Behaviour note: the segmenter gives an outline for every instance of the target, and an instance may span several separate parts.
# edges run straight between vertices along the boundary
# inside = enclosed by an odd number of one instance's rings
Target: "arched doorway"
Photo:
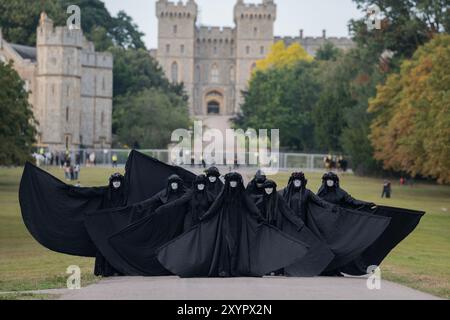
[[[214,100],[212,100],[208,102],[207,109],[207,114],[210,115],[216,115],[220,114],[220,103]]]
[[[222,92],[217,89],[213,89],[213,90],[207,92],[205,96],[205,100],[204,102],[205,107],[205,111],[204,111],[206,115],[220,115],[223,113],[224,103],[224,97]]]

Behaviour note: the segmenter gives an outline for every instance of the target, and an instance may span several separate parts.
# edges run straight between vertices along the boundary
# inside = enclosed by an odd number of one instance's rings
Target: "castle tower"
[[[80,145],[81,99],[80,92],[82,71],[80,62],[83,38],[81,30],[70,30],[66,27],[54,27],[53,22],[46,14],[42,12],[37,30],[37,103],[38,109],[34,111],[39,123],[38,143],[58,148],[76,148]]]
[[[257,60],[263,59],[269,51],[274,42],[274,24],[276,19],[277,7],[273,0],[265,0],[260,4],[247,4],[242,0],[238,0],[234,8],[234,19],[236,27],[236,101],[235,112],[240,112],[239,107],[242,101],[241,91],[246,89]]]
[[[188,0],[185,5],[181,0],[176,3],[165,0],[158,0],[156,4],[156,13],[158,20],[158,48],[157,59],[169,80],[174,83],[184,83],[185,89],[190,99],[189,103],[190,113],[194,114],[193,100],[194,86],[194,68],[196,23],[198,8],[194,0]]]

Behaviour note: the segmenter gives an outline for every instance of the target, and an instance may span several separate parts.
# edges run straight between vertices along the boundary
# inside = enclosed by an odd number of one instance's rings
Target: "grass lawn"
[[[413,187],[403,187],[393,184],[393,200],[380,200],[382,180],[357,177],[345,174],[342,178],[342,186],[357,198],[382,204],[427,211],[426,215],[414,233],[392,252],[382,265],[382,277],[444,298],[450,298],[450,187],[427,184],[418,184]],[[18,188],[22,169],[0,169],[0,291],[18,291],[57,288],[65,288],[67,276],[65,272],[68,265],[79,265],[82,271],[82,287],[97,280],[93,275],[93,259],[74,257],[52,252],[44,248],[31,237],[23,223],[18,202]],[[116,170],[104,168],[83,168],[81,174],[81,182],[83,186],[93,186],[104,185],[108,177]],[[309,188],[316,192],[319,186],[321,174],[313,173],[307,175],[309,180]],[[288,174],[279,174],[275,179],[280,186],[284,186],[288,179]],[[62,170],[53,167],[50,172],[59,178],[63,178]],[[9,297],[0,294],[0,299]]]

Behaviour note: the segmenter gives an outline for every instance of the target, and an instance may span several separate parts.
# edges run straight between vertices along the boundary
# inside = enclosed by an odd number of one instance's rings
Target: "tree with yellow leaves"
[[[309,62],[313,60],[313,57],[309,55],[303,47],[299,43],[295,43],[287,47],[285,45],[283,41],[278,41],[272,46],[270,51],[266,58],[256,62],[256,71],[264,71],[272,68],[276,68],[289,67],[294,66],[297,62],[302,61],[307,61]]]
[[[391,75],[383,86],[378,87],[377,96],[370,102],[369,111],[376,115],[372,124],[370,138],[375,151],[374,157],[383,162],[385,168],[407,172],[413,176],[420,175],[436,178],[440,183],[450,183],[450,39],[450,35],[444,34],[437,36],[427,44],[419,48],[411,59],[403,62],[400,73]]]

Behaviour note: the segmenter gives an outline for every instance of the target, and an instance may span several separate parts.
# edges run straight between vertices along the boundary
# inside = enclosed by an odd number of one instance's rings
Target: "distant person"
[[[70,171],[70,164],[66,161],[65,160],[63,167],[63,169],[65,174],[65,178],[68,182],[69,181],[71,180]]]
[[[400,180],[400,185],[403,186],[406,184],[406,181],[404,177],[401,177]]]
[[[324,158],[324,164],[327,171],[331,171],[332,167],[332,159],[331,155],[329,155]]]
[[[112,164],[113,168],[116,168],[117,166],[118,158],[117,154],[114,153],[112,156]]]
[[[74,166],[73,171],[73,180],[77,180],[79,179],[80,171],[80,165],[78,163]]]
[[[95,152],[91,152],[89,156],[89,159],[90,165],[95,166],[95,163],[96,159]]]
[[[391,182],[386,180],[385,180],[383,185],[383,189],[381,197],[382,198],[386,197],[388,199],[392,198],[391,197],[392,190],[391,186]]]
[[[348,163],[346,159],[342,156],[340,156],[338,162],[338,166],[341,171],[345,173],[346,171],[347,173],[348,167]]]

